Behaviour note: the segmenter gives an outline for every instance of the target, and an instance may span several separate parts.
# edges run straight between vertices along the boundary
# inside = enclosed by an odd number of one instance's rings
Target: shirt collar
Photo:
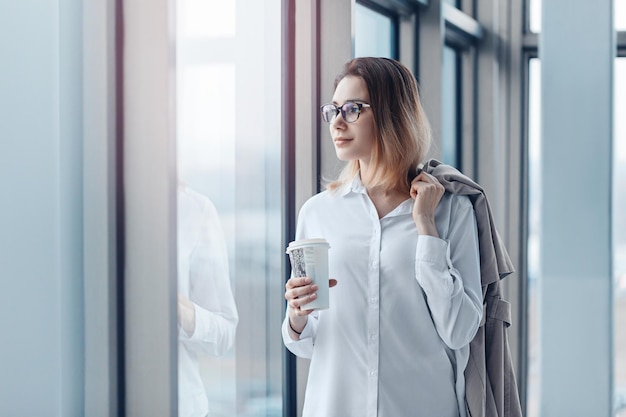
[[[341,191],[339,195],[343,197],[350,193],[361,194],[367,194],[366,188],[363,184],[360,177],[360,172],[355,175],[350,183],[347,183],[342,186]],[[399,205],[384,217],[392,217],[411,213],[413,203],[407,197],[407,201],[405,201]]]
[[[345,196],[351,192],[355,193],[366,194],[367,191],[360,178],[360,172],[356,172],[358,173],[353,177],[352,182],[344,184],[340,193],[340,196]]]

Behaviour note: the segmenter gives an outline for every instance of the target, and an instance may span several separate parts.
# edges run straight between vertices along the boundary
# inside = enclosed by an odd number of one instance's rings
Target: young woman
[[[315,299],[317,287],[307,278],[291,278],[286,285],[287,312],[282,330],[284,343],[289,350],[298,356],[311,359],[303,413],[304,417],[355,416],[402,417],[406,416],[443,417],[465,416],[465,389],[463,373],[469,356],[469,344],[478,329],[482,313],[482,300],[476,220],[469,198],[446,193],[435,178],[423,172],[415,177],[417,167],[427,153],[430,141],[429,124],[420,103],[416,81],[410,71],[398,62],[383,58],[357,58],[347,63],[336,79],[332,103],[322,106],[322,119],[328,123],[338,158],[348,163],[338,179],[305,203],[299,214],[296,238],[324,238],[330,243],[329,274],[338,280],[331,280],[330,308],[322,311],[301,310],[301,306]]]

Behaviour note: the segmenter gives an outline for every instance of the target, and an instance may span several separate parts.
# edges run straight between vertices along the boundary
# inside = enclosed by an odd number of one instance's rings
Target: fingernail
[[[315,284],[311,286],[311,288],[313,291],[317,291],[319,288],[317,284]]]
[[[305,283],[309,284],[310,283],[312,282],[312,278],[308,277],[305,278]]]

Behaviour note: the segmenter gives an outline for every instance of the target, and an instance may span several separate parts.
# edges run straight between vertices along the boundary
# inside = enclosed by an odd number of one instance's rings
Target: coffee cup
[[[328,259],[328,251],[330,246],[325,239],[317,238],[315,239],[304,239],[291,242],[288,246],[286,252],[289,256],[292,269],[292,277],[301,277],[306,276],[312,278],[312,284],[318,285],[317,298],[301,307],[302,310],[325,309],[329,308],[329,282]]]

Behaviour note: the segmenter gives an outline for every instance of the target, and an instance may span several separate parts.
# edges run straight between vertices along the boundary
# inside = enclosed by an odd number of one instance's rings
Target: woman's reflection
[[[178,188],[178,305],[179,343],[179,417],[203,417],[208,414],[209,406],[198,365],[198,355],[205,354],[216,356],[224,354],[233,345],[238,318],[237,312],[229,280],[228,259],[225,240],[216,209],[208,198],[179,183]]]

